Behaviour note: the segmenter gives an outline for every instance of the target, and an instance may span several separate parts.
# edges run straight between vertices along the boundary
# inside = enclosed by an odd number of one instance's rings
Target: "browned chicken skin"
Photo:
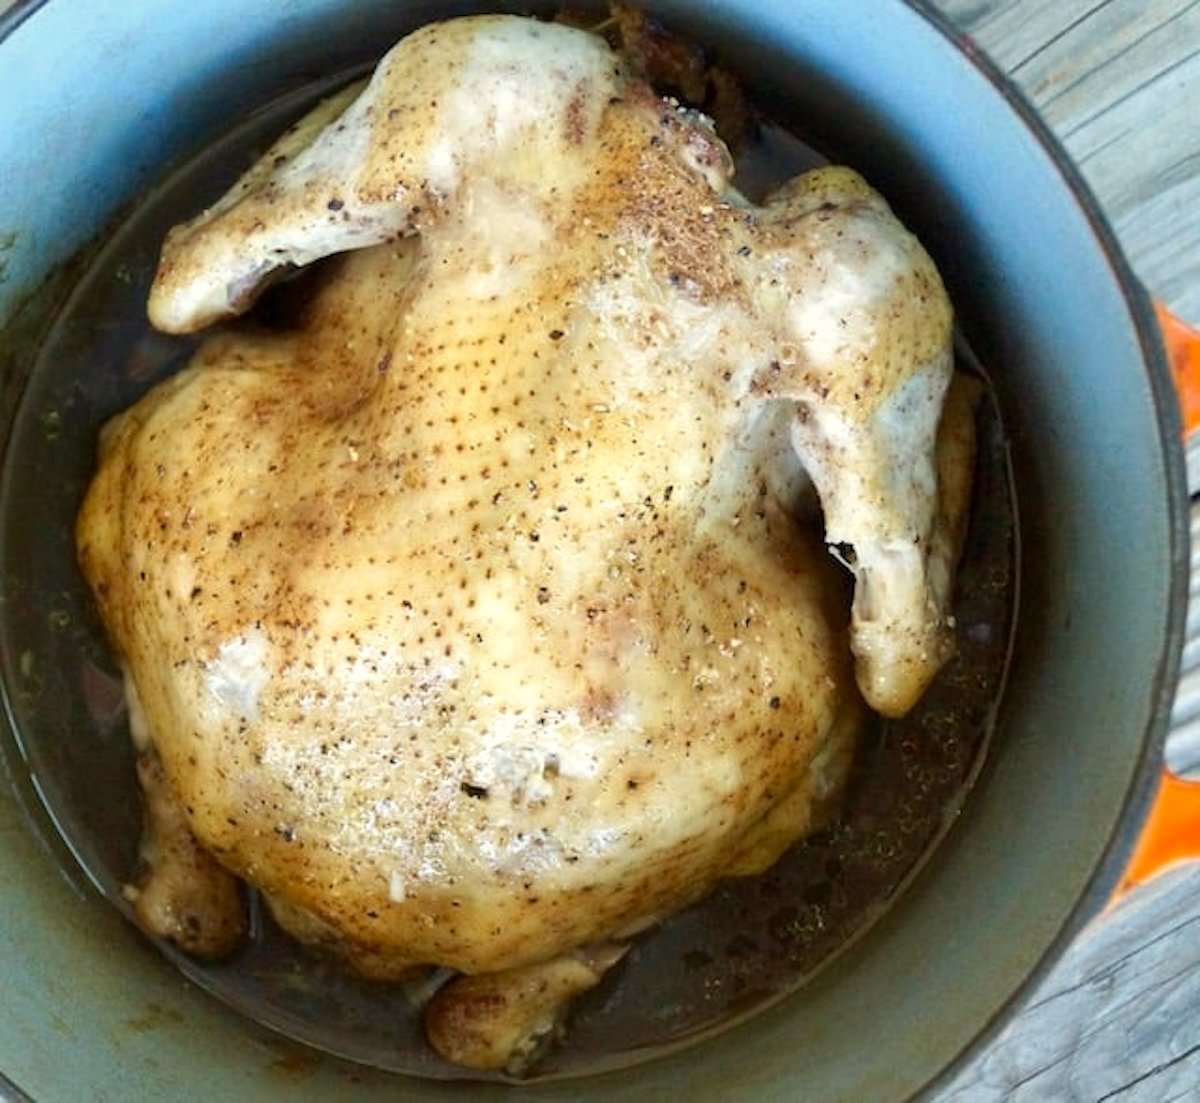
[[[145,718],[144,773],[164,776],[195,844],[262,891],[285,928],[383,979],[429,964],[514,978],[504,1044],[444,998],[430,1033],[453,1060],[502,1066],[557,1021],[547,1004],[591,985],[620,954],[604,949],[704,895],[720,877],[763,869],[832,807],[851,759],[862,694],[881,713],[907,710],[944,660],[946,600],[966,494],[939,513],[933,442],[951,369],[949,305],[930,260],[873,191],[848,169],[817,170],[752,207],[729,186],[729,156],[704,119],[654,97],[595,36],[529,20],[487,16],[427,27],[395,47],[368,84],[318,109],[215,208],[170,235],[151,297],[151,318],[163,329],[184,333],[245,310],[272,272],[332,255],[293,330],[218,329],[187,368],[111,423],[78,529],[80,560],[129,676],[131,705]],[[854,615],[849,631],[842,574],[800,516],[808,470],[820,498],[828,541],[853,547]],[[942,460],[970,463],[970,411],[963,406]],[[161,891],[154,868],[134,897]]]

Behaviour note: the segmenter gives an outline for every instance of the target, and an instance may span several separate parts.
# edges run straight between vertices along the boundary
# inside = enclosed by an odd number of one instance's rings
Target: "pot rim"
[[[50,0],[12,0],[7,7],[0,9],[0,43],[6,38],[39,9]]]
[[[1004,1001],[970,1041],[920,1092],[925,1095],[948,1085],[981,1049],[993,1041],[1085,928],[1111,900],[1130,859],[1158,787],[1186,635],[1190,564],[1189,500],[1179,404],[1151,298],[1133,271],[1109,220],[1075,162],[1015,80],[975,44],[971,36],[925,0],[903,0],[920,14],[970,65],[999,94],[1041,148],[1084,217],[1096,243],[1099,258],[1106,264],[1131,314],[1161,434],[1162,458],[1167,482],[1171,588],[1154,682],[1150,689],[1151,710],[1138,765],[1109,839],[1076,905],[1017,990]]]

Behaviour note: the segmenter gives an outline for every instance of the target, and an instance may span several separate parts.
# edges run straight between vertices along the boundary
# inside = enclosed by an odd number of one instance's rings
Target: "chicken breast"
[[[513,1004],[550,1029],[544,993],[582,991],[621,955],[609,947],[704,895],[720,877],[765,869],[836,801],[866,700],[889,716],[909,709],[944,659],[947,591],[964,502],[939,510],[934,441],[951,368],[949,303],[930,259],[875,192],[847,168],[810,172],[754,207],[730,187],[731,158],[705,119],[649,92],[598,36],[517,17],[475,17],[423,28],[389,52],[368,84],[322,106],[269,152],[228,197],[168,238],[149,306],[156,325],[184,333],[242,313],[275,275],[332,255],[296,293],[295,323],[284,332],[245,325],[215,329],[188,367],[110,423],[78,526],[79,558],[127,675],[160,829],[173,800],[192,848],[156,844],[149,853],[203,853],[262,891],[283,926],[376,977],[397,978],[424,964],[515,979]],[[478,1045],[479,1023],[458,1058],[497,1065],[530,1048],[529,1030],[505,1024],[511,1043]],[[816,486],[825,538],[853,571],[853,616],[843,569],[821,548],[810,491]],[[969,410],[944,439],[969,463]],[[154,865],[135,896],[164,907]],[[196,911],[172,923],[237,930]],[[442,1000],[435,1035],[462,1018]]]

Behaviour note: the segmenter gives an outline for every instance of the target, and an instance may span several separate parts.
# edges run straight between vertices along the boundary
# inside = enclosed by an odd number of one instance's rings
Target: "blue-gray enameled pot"
[[[672,1099],[887,1100],[926,1090],[990,1036],[1038,975],[1111,893],[1145,811],[1157,772],[1177,670],[1186,586],[1186,513],[1178,415],[1151,310],[1079,176],[1009,84],[963,39],[927,11],[899,0],[661,0],[647,5],[677,30],[713,47],[768,100],[869,178],[924,241],[942,270],[969,345],[991,372],[1008,429],[1023,533],[1020,612],[1009,678],[988,760],[963,810],[930,861],[883,921],[801,991],[724,1033],[675,1055],[604,1076],[521,1088],[521,1099]],[[0,15],[0,198],[0,435],[5,435],[71,260],[139,199],[165,169],[244,117],[253,106],[307,81],[376,57],[413,25],[476,8],[454,0],[136,0],[17,0]],[[17,741],[0,734],[0,1073],[33,1099],[385,1099],[502,1098],[513,1090],[397,1079],[272,1044],[269,1036],[191,985],[74,872],[40,803]],[[54,492],[54,470],[13,470],[6,483]],[[0,617],[21,579],[1,578]],[[57,433],[84,431],[65,418]]]

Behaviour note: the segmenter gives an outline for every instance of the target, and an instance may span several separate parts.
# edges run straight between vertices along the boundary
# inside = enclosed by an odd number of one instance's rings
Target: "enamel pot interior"
[[[759,2],[667,0],[649,7],[753,78],[764,101],[868,176],[927,245],[943,272],[967,339],[994,379],[1010,435],[1023,538],[1020,615],[1010,679],[989,760],[964,811],[920,877],[879,926],[794,997],[686,1053],[588,1081],[534,1086],[521,1094],[535,1098],[901,1099],[934,1082],[1002,1019],[1028,981],[1107,896],[1127,853],[1157,767],[1176,673],[1186,576],[1183,479],[1177,418],[1147,305],[1077,178],[1007,86],[928,16],[896,0]],[[245,0],[186,5],[159,0],[120,4],[18,3],[0,22],[0,153],[5,201],[0,224],[0,322],[12,322],[25,299],[168,166],[263,100],[315,77],[377,56],[407,28],[466,6],[389,0]],[[38,807],[34,782],[6,733],[0,796],[0,976],[6,999],[0,1022],[0,1072],[35,1099],[71,1098],[85,1084],[93,1097],[374,1099],[397,1082],[280,1044],[190,986],[75,874]],[[13,414],[38,332],[33,309],[0,349],[4,424]],[[462,1085],[408,1082],[406,1099],[459,1095]],[[53,471],[27,471],[19,478],[52,483]],[[6,602],[21,580],[2,579]]]

